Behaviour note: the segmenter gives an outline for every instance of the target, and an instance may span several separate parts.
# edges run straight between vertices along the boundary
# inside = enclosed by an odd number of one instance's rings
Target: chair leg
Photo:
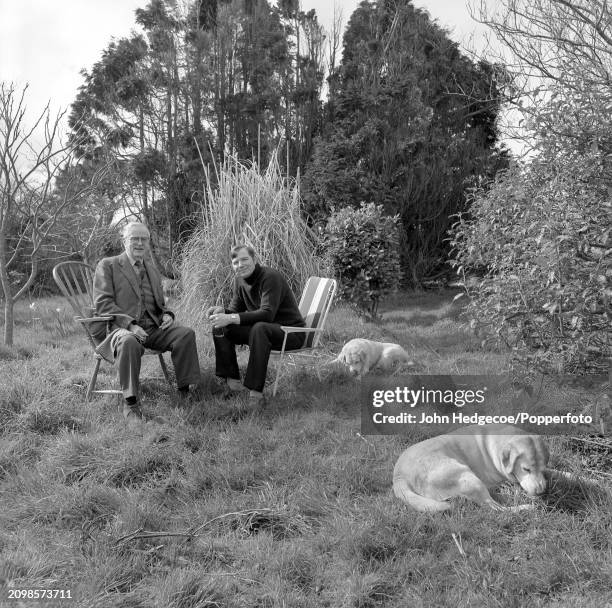
[[[159,353],[158,355],[160,363],[161,368],[164,376],[169,385],[173,385],[172,384],[163,354]]]
[[[283,354],[282,350],[277,363],[276,370],[276,376],[273,388],[273,394],[272,392],[273,397],[275,397],[277,392],[278,386],[279,381],[281,373],[281,369],[283,362]]]
[[[93,372],[91,376],[90,380],[86,394],[86,402],[89,402],[92,393],[95,389],[98,374],[101,362],[101,359],[97,358]]]
[[[320,384],[323,380],[321,374],[320,364],[319,364],[318,360],[315,360],[314,366],[315,368],[315,372],[317,376],[319,382]]]

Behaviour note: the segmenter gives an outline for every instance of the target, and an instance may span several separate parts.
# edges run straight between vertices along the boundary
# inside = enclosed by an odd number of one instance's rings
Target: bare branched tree
[[[14,329],[14,305],[33,285],[39,272],[41,258],[45,246],[54,235],[65,213],[77,199],[92,191],[104,172],[104,167],[92,172],[90,179],[75,186],[76,178],[65,177],[60,188],[56,186],[59,175],[70,176],[69,167],[77,165],[80,161],[75,152],[78,142],[66,144],[61,141],[61,129],[64,111],[52,116],[49,104],[28,124],[26,102],[27,85],[19,91],[13,84],[2,82],[0,86],[0,283],[4,299],[4,343],[12,346]],[[27,271],[15,271],[18,265]]]
[[[608,0],[498,0],[491,10],[485,0],[479,0],[477,5],[472,4],[472,13],[477,20],[491,28],[497,37],[516,59],[514,66],[526,77],[538,77],[549,81],[560,82],[571,87],[573,79],[579,75],[583,79],[597,85],[610,83],[612,64],[612,16]]]
[[[488,46],[488,56],[493,56],[492,49],[497,48],[494,59],[503,64],[512,76],[512,86],[507,88],[508,104],[514,108],[511,117],[522,116],[521,126],[529,126],[531,118],[537,117],[539,126],[552,96],[590,96],[590,103],[604,106],[612,102],[612,8],[608,0],[495,0],[472,0],[470,6],[472,18],[489,27],[500,44]],[[519,129],[518,136],[525,136],[525,130]]]
[[[329,74],[333,74],[339,62],[339,54],[342,38],[342,34],[343,14],[341,9],[334,2],[334,8],[331,26],[331,30],[327,35],[328,46],[327,51],[327,68]]]

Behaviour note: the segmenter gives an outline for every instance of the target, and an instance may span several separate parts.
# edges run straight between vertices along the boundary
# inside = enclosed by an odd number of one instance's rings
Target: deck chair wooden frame
[[[91,374],[86,394],[86,403],[90,400],[92,394],[108,394],[121,395],[123,391],[116,389],[96,389],[97,378],[103,357],[94,351],[98,344],[91,331],[91,324],[98,322],[107,322],[107,332],[114,318],[113,316],[94,316],[95,310],[93,291],[93,280],[95,271],[93,267],[83,262],[68,261],[57,264],[53,269],[53,277],[62,294],[69,303],[76,315],[73,319],[83,327],[93,351],[95,363],[94,368]],[[146,348],[144,355],[157,355],[164,377],[169,384],[171,384],[169,373],[162,352]]]
[[[316,363],[321,356],[320,347],[320,341],[337,287],[336,280],[328,278],[312,276],[308,279],[303,291],[299,304],[299,309],[306,323],[305,327],[281,326],[284,336],[281,349],[272,351],[271,356],[277,358],[276,368],[276,376],[273,388],[273,396],[276,395],[280,378],[285,374],[283,367],[288,363],[295,363],[295,358],[305,358]],[[304,344],[300,349],[286,350],[287,337],[294,333],[306,333]]]

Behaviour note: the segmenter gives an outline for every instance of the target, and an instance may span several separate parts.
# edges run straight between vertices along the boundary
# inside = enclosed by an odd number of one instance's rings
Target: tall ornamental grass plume
[[[205,324],[204,310],[210,305],[227,305],[231,297],[232,285],[232,273],[229,253],[232,246],[238,243],[253,246],[261,264],[277,269],[286,277],[298,298],[308,277],[324,273],[325,264],[314,254],[318,240],[316,234],[310,229],[302,215],[298,185],[282,176],[276,153],[274,154],[266,170],[261,172],[256,164],[239,161],[235,156],[228,157],[212,179],[209,168],[205,167],[206,183],[206,201],[203,206],[199,225],[183,249],[181,264],[182,291],[178,309],[194,329],[204,328]]]

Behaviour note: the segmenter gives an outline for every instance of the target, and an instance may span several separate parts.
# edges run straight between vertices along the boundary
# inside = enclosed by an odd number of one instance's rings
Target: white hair
[[[121,235],[123,239],[127,238],[131,233],[134,228],[141,226],[145,228],[150,236],[150,232],[147,226],[142,222],[136,221],[125,224],[121,232]]]

